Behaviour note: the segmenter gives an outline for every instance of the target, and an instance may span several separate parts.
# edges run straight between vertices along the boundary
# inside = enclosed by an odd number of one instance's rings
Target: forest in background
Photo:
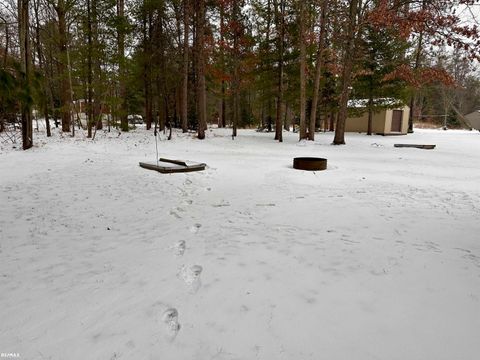
[[[465,21],[465,14],[474,16],[479,1],[416,0],[77,0],[0,0],[0,133],[15,121],[21,123],[23,148],[27,149],[33,145],[32,120],[34,116],[45,119],[48,137],[51,126],[60,126],[62,131],[75,134],[75,128],[86,127],[87,137],[94,137],[96,130],[112,126],[128,132],[133,115],[140,114],[148,129],[180,128],[185,132],[193,129],[202,140],[208,123],[231,128],[234,137],[238,127],[273,128],[275,140],[282,141],[282,129],[290,130],[296,123],[300,139],[314,140],[316,130],[334,131],[333,144],[345,144],[344,131],[349,99],[365,99],[369,114],[393,105],[391,99],[411,106],[410,131],[416,118],[442,122],[446,114],[450,126],[458,126],[462,115],[477,109],[480,104],[479,80],[474,67],[480,53],[479,31],[475,21]]]

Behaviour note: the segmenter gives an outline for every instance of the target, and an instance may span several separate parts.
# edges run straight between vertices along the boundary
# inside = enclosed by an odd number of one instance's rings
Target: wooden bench
[[[411,148],[428,149],[433,149],[437,146],[435,145],[417,144],[394,144],[394,147],[404,147]]]

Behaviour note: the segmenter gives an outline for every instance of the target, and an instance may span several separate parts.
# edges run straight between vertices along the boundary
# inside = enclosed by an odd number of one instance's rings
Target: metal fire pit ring
[[[298,157],[293,159],[293,168],[295,169],[313,171],[318,171],[327,169],[327,159],[323,158],[311,157]]]

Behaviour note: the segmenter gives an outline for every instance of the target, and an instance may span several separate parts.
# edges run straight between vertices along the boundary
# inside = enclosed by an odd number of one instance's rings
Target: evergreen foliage
[[[407,105],[413,96],[416,116],[423,119],[426,114],[448,113],[452,119],[460,112],[468,112],[480,107],[479,82],[470,63],[479,54],[478,28],[463,23],[453,9],[457,2],[444,1],[436,5],[424,0],[408,2],[355,0],[356,11],[352,11],[351,1],[311,0],[194,0],[80,0],[34,1],[30,7],[31,81],[27,87],[16,63],[20,62],[14,2],[0,11],[0,122],[14,118],[23,104],[27,104],[39,112],[61,120],[65,132],[74,130],[70,123],[90,129],[100,129],[105,124],[128,130],[125,120],[129,114],[141,114],[149,127],[155,123],[161,128],[168,126],[182,127],[182,107],[186,98],[187,125],[191,129],[199,129],[201,82],[205,76],[206,122],[235,127],[256,126],[267,128],[275,124],[288,129],[300,118],[301,108],[305,109],[304,119],[317,116],[311,129],[331,130],[331,119],[346,106],[345,99],[369,99],[368,110],[372,113],[395,104],[380,99],[395,99]],[[300,59],[304,59],[306,106],[300,100]],[[200,4],[205,8],[205,26],[200,30]],[[318,105],[312,114],[312,100],[318,93]],[[467,7],[478,1],[461,2]]]

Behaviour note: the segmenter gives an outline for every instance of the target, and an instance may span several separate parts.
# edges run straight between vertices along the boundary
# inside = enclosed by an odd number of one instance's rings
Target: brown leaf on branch
[[[401,65],[393,71],[386,75],[383,79],[384,81],[401,80],[405,81],[406,83],[415,88],[419,88],[425,85],[436,83],[440,83],[446,86],[451,87],[455,86],[455,82],[453,78],[446,70],[439,68],[421,68],[414,71],[413,69],[406,65]]]

